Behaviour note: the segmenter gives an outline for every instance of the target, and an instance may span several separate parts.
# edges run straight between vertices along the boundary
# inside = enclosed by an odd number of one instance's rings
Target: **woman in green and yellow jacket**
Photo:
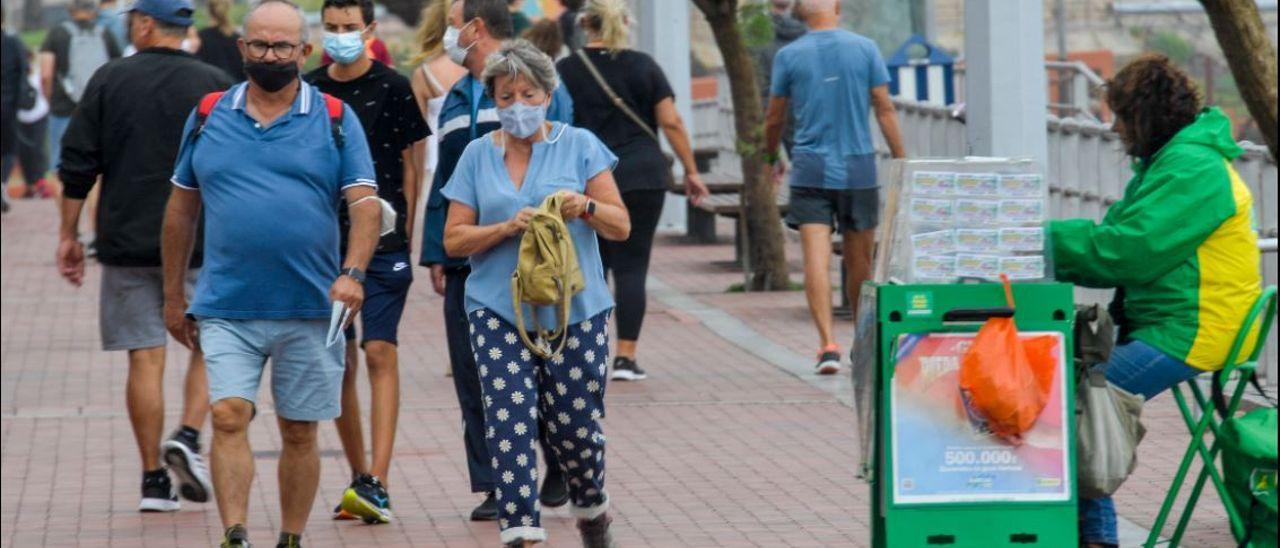
[[[1243,151],[1232,139],[1230,121],[1218,108],[1202,109],[1198,93],[1190,78],[1161,56],[1144,56],[1127,65],[1108,83],[1107,103],[1115,114],[1115,127],[1133,160],[1134,177],[1128,182],[1122,199],[1109,208],[1101,224],[1088,219],[1052,220],[1046,227],[1056,279],[1090,287],[1121,290],[1125,335],[1103,367],[1109,382],[1147,399],[1202,372],[1220,369],[1247,311],[1261,292],[1260,264],[1251,194],[1231,164]],[[1114,546],[1118,543],[1114,503],[1109,498],[1080,500],[1081,543],[1087,546]],[[1247,357],[1256,341],[1250,340],[1240,354]]]

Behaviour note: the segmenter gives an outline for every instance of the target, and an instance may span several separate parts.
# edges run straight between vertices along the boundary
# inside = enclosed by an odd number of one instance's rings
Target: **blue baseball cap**
[[[137,0],[128,10],[139,12],[169,24],[184,26],[189,26],[193,24],[194,7],[190,0]]]

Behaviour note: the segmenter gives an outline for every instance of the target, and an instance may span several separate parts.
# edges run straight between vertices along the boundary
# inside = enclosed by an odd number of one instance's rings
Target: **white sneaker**
[[[162,445],[163,459],[170,471],[176,478],[179,484],[179,492],[184,499],[201,503],[208,502],[213,489],[208,467],[201,455],[181,441],[174,439],[168,439]]]

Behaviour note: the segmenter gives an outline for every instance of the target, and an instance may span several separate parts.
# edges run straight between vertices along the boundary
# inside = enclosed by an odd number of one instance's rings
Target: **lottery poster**
[[[988,432],[984,421],[967,408],[960,394],[959,366],[976,333],[911,334],[899,336],[891,393],[893,494],[895,504],[919,504],[1006,501],[1064,501],[1071,497],[1066,431],[1067,407],[1064,398],[1065,352],[1061,333],[1031,332],[1018,334],[1024,338],[1046,336],[1057,338],[1057,361],[1049,401],[1033,427],[1013,443]]]

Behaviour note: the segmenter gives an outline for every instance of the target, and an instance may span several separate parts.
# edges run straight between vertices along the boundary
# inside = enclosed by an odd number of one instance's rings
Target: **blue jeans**
[[[53,115],[49,115],[49,156],[50,160],[49,165],[49,169],[55,172],[59,169],[61,148],[61,142],[69,124],[70,120],[69,116],[65,117]]]
[[[1169,356],[1141,341],[1133,341],[1115,348],[1108,362],[1096,366],[1105,370],[1105,376],[1108,381],[1129,392],[1142,395],[1145,400],[1149,400],[1174,385],[1194,377],[1203,372]],[[1110,496],[1096,499],[1079,499],[1079,529],[1081,542],[1114,545],[1118,544],[1117,522],[1114,502]]]

